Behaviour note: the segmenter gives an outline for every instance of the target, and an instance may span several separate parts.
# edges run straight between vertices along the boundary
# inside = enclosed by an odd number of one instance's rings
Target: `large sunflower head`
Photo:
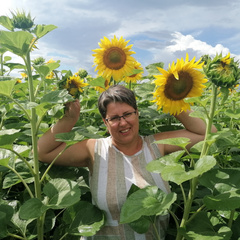
[[[123,77],[129,75],[134,67],[134,62],[136,61],[131,55],[135,53],[135,52],[131,50],[132,45],[127,46],[129,41],[124,41],[126,40],[121,37],[119,40],[115,35],[114,38],[110,40],[108,38],[104,37],[99,44],[100,48],[93,50],[94,54],[93,53],[94,59],[94,66],[96,66],[95,71],[98,71],[98,75],[99,75],[107,79],[113,78],[116,81],[122,80]]]
[[[181,60],[178,59],[176,64],[173,62],[171,66],[169,64],[169,68],[166,72],[163,68],[156,68],[160,71],[161,75],[155,75],[156,80],[154,82],[156,86],[156,90],[153,94],[155,99],[154,101],[158,105],[158,109],[162,108],[163,112],[173,114],[178,114],[183,111],[187,111],[191,106],[183,100],[186,98],[201,96],[204,87],[204,83],[208,81],[207,80],[204,75],[199,69],[201,69],[203,64],[199,61],[195,62],[195,57],[190,62],[189,59],[188,54],[186,54],[186,59],[181,58]]]
[[[79,77],[80,76],[74,75],[70,77],[66,80],[66,84],[64,88],[68,90],[68,91],[74,98],[78,98],[80,94],[81,93],[83,92],[83,88],[87,86],[88,85],[89,85],[88,83],[84,83],[84,80]]]
[[[210,81],[214,83],[216,86],[221,87],[231,88],[235,86],[240,78],[240,74],[239,63],[234,61],[234,59],[230,57],[230,53],[229,53],[224,57],[223,58],[222,54],[217,54],[214,58],[214,59],[209,58],[205,65],[203,69]]]
[[[137,72],[132,74],[128,76],[126,76],[122,79],[127,83],[133,82],[131,83],[136,83],[136,81],[141,79],[142,77],[143,72],[143,68],[142,68],[140,63],[136,61],[134,64],[134,68],[133,71]]]

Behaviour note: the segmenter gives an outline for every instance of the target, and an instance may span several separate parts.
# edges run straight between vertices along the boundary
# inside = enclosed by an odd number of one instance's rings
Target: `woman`
[[[165,192],[170,192],[169,186],[167,182],[163,181],[159,174],[148,172],[145,167],[149,162],[166,154],[179,150],[177,146],[158,144],[152,143],[157,140],[169,138],[184,137],[189,138],[192,142],[186,147],[190,148],[191,146],[204,139],[205,129],[205,124],[201,119],[190,117],[188,112],[182,112],[176,117],[183,125],[185,129],[174,131],[158,133],[154,135],[143,137],[139,135],[139,114],[134,93],[130,90],[120,85],[116,85],[103,92],[99,98],[98,105],[100,113],[110,135],[109,137],[98,139],[88,139],[77,143],[70,147],[57,159],[56,163],[62,165],[80,167],[88,167],[90,172],[90,187],[94,203],[101,209],[106,212],[107,220],[106,226],[97,233],[92,239],[104,239],[128,239],[132,240],[136,239],[153,239],[151,233],[145,234],[138,234],[132,230],[128,225],[119,224],[120,214],[121,207],[126,199],[127,193],[133,183],[141,188],[150,185],[156,185]],[[80,106],[79,101],[68,103],[68,108],[63,118],[58,121],[55,125],[40,138],[38,143],[39,155],[39,159],[44,162],[49,163],[64,149],[65,144],[54,140],[57,133],[70,132],[78,120],[80,112]],[[167,224],[167,215],[160,220],[159,229],[161,237],[163,240]]]

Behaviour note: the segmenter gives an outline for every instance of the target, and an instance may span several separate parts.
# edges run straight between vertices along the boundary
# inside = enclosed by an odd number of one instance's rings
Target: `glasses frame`
[[[119,123],[121,121],[121,117],[122,118],[127,121],[127,119],[125,117],[129,114],[133,115],[132,114],[134,113],[135,115],[137,112],[137,110],[134,110],[136,111],[126,113],[121,116],[117,116],[110,118],[105,118],[105,119],[108,123],[110,120],[110,123],[112,119],[118,119],[118,122],[115,123]]]

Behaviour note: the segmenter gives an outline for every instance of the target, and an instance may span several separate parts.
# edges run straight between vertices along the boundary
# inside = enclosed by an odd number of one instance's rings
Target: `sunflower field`
[[[207,55],[198,60],[190,60],[187,53],[185,59],[178,59],[167,68],[161,62],[148,65],[145,69],[134,58],[132,48],[122,37],[109,39],[105,37],[99,41],[99,48],[93,50],[94,63],[97,77],[91,77],[84,68],[73,74],[70,70],[58,70],[61,64],[59,60],[46,60],[41,57],[32,60],[31,55],[41,38],[55,29],[55,25],[37,25],[28,13],[16,11],[11,17],[0,16],[0,24],[6,29],[0,31],[0,177],[0,239],[36,239],[40,240],[47,239],[80,239],[80,236],[93,236],[104,224],[104,213],[92,204],[88,181],[88,170],[84,168],[54,166],[55,158],[50,165],[42,163],[38,160],[37,144],[38,138],[63,116],[67,102],[79,99],[81,103],[81,116],[73,130],[56,136],[57,140],[66,143],[66,149],[73,144],[87,138],[98,138],[108,136],[97,107],[98,96],[112,84],[123,84],[135,92],[140,114],[140,135],[148,135],[163,131],[179,130],[183,127],[172,115],[193,108],[192,116],[198,117],[204,120],[207,126],[205,140],[192,147],[190,153],[185,149],[190,139],[182,138],[162,140],[158,143],[177,145],[181,150],[154,160],[146,166],[148,171],[160,173],[163,179],[170,182],[172,193],[166,194],[152,186],[139,190],[134,186],[130,189],[129,196],[122,208],[120,223],[127,223],[139,233],[147,232],[149,226],[155,223],[155,217],[168,212],[170,216],[170,221],[166,239],[227,239],[240,239],[240,134],[239,130],[240,118],[239,82],[240,76],[239,63],[229,54],[225,56],[218,54],[212,58]],[[24,64],[12,62],[9,52],[21,57]],[[19,77],[12,77],[12,71],[19,71]],[[217,132],[211,133],[212,124],[216,126]],[[139,199],[144,200],[137,205],[134,205]],[[155,239],[161,239],[156,233]]]

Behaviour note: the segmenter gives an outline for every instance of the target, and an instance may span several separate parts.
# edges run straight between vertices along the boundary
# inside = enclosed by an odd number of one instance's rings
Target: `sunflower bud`
[[[45,61],[45,59],[43,57],[39,57],[37,58],[32,61],[34,65],[43,65]]]
[[[84,78],[88,75],[88,73],[85,69],[81,69],[81,67],[78,71],[78,73],[79,77],[83,79]]]
[[[27,16],[24,11],[20,12],[21,11],[18,11],[14,13],[12,12],[11,11],[12,15],[12,18],[13,16],[12,21],[13,27],[16,28],[24,30],[29,30],[33,27],[34,23],[34,19],[31,19],[31,16],[29,12]]]
[[[209,57],[203,68],[204,71],[209,80],[214,83],[217,87],[221,87],[230,88],[234,87],[237,83],[240,77],[240,70],[238,66],[238,62],[235,62],[233,58],[230,58],[230,52],[227,56],[223,57],[222,54],[218,55],[218,53],[212,61]]]

